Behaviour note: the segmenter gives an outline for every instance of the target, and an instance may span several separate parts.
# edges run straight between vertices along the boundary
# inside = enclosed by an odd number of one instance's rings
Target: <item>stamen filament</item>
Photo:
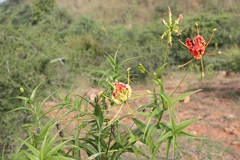
[[[192,59],[186,63],[182,65],[179,65],[178,68],[180,68],[187,65],[192,62],[195,58]]]
[[[217,54],[221,54],[221,52],[219,51],[217,52],[209,53],[205,53],[206,56],[212,56]]]
[[[183,45],[188,48],[188,46],[179,39],[179,42]]]
[[[204,74],[204,67],[202,58],[199,60],[201,61],[202,73],[202,77],[206,76]]]
[[[129,109],[134,116],[135,116],[135,115],[133,111],[127,102],[126,103],[126,104]]]
[[[196,30],[199,36],[200,32],[200,31],[198,27],[198,23],[196,23]]]
[[[214,34],[217,29],[215,27],[215,30],[214,28],[211,36],[208,42],[205,46],[206,49],[212,39],[214,35]]]

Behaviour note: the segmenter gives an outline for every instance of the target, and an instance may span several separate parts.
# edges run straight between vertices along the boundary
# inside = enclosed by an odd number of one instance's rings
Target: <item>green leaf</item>
[[[123,61],[119,64],[119,68],[121,68],[121,66],[130,61],[136,59],[144,57],[142,56],[137,56],[139,57],[134,57],[127,59]]]
[[[37,156],[38,158],[40,153],[39,150],[32,146],[30,143],[26,142],[26,139],[25,141],[20,139],[22,142],[23,143],[27,146],[30,151],[35,155],[35,159]],[[26,151],[25,155],[27,153]]]
[[[6,113],[10,113],[15,111],[26,110],[32,112],[33,113],[35,112],[31,109],[26,107],[20,107],[18,108],[13,109],[10,111]]]
[[[181,136],[189,138],[203,139],[206,139],[206,137],[198,136],[193,135],[182,131],[183,132],[178,133],[178,136]]]
[[[5,148],[6,144],[5,142],[2,150],[2,160],[4,160],[5,156],[4,152],[5,154]]]
[[[47,114],[57,109],[60,109],[64,103],[60,103],[56,105],[47,110],[42,114],[41,115],[39,118],[40,120],[44,118]]]
[[[137,152],[137,154],[142,156],[148,159],[150,159],[150,157],[144,153],[142,151],[138,149]],[[126,152],[134,153],[134,151],[132,147],[131,148],[127,148],[123,151]]]
[[[42,108],[48,99],[52,97],[55,93],[59,92],[59,90],[57,90],[48,96],[41,102],[39,107],[37,107],[37,113],[40,114],[40,113],[42,109]]]
[[[151,120],[152,122],[153,117],[155,117],[158,113],[159,115],[159,111],[156,109],[155,109],[150,116],[146,127],[144,132],[144,136],[143,134],[144,137],[147,131],[148,130],[150,129],[148,128],[150,124]]]
[[[138,158],[138,150],[136,146],[135,145],[131,145],[131,147],[136,157],[137,160]]]
[[[95,159],[99,156],[105,154],[105,152],[99,152],[101,153],[96,153],[90,156],[87,160],[91,160]],[[120,150],[109,150],[108,153],[111,153],[119,151]]]
[[[132,118],[132,119],[139,129],[143,132],[145,131],[146,125],[139,120],[134,118]]]
[[[18,96],[14,97],[16,99],[20,99],[24,101],[28,101],[30,99],[28,97]],[[11,99],[12,99],[12,98],[11,97]]]
[[[175,131],[175,128],[176,124],[174,118],[173,109],[174,111],[173,104],[169,95],[164,92],[162,94],[161,92],[161,97],[163,97],[163,99],[168,103],[164,104],[167,105],[167,108],[169,112],[170,122],[172,130]]]
[[[151,134],[155,132],[153,131],[156,131],[156,128],[152,125],[150,125],[147,133],[146,142],[149,147],[153,153],[154,149],[155,146],[154,141],[151,135]]]
[[[139,140],[140,138],[134,135],[133,134],[129,127],[126,127],[128,131],[130,138],[129,137],[128,141],[130,144],[135,142]]]
[[[30,97],[30,100],[33,101],[35,97],[37,89],[41,86],[43,82],[41,82],[33,91]]]
[[[198,90],[189,92],[188,92],[181,95],[176,98],[174,98],[172,99],[172,103],[175,104],[179,102],[181,100],[185,99],[186,97],[191,95],[197,92],[201,91],[201,89]]]
[[[38,157],[31,154],[26,151],[23,151],[24,154],[32,160],[39,160],[39,158]]]
[[[72,158],[71,158],[60,155],[56,156],[53,156],[49,158],[46,159],[48,160],[77,160]]]
[[[22,127],[37,127],[39,125],[35,123],[30,123],[22,125]]]
[[[84,143],[79,143],[79,147],[83,149],[89,156],[92,155],[99,153],[96,149]]]
[[[50,149],[46,156],[47,157],[51,157],[56,154],[58,153],[58,151],[65,148],[65,145],[63,145],[71,140],[66,140],[68,141],[65,141],[61,143]],[[57,135],[59,133],[58,131]]]
[[[175,133],[178,134],[179,133],[192,124],[200,119],[201,118],[193,118],[195,119],[191,119],[183,121],[179,124],[176,125],[175,129]]]
[[[173,132],[172,131],[168,131],[168,132],[161,136],[157,142],[158,143],[160,143],[166,139],[173,136]]]
[[[159,76],[161,72],[167,64],[167,63],[163,64],[156,72],[156,77],[160,77]]]
[[[113,57],[107,53],[105,53],[109,56],[106,57],[113,69],[115,68],[116,62],[114,58],[113,60]]]

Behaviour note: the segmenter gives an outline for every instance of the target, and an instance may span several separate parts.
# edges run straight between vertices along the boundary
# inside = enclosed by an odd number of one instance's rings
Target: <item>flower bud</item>
[[[20,92],[23,93],[24,93],[24,89],[21,87],[20,88]]]
[[[165,23],[165,21],[162,17],[160,20],[161,23]]]
[[[140,72],[145,73],[146,69],[140,62],[139,65],[137,67]]]
[[[180,14],[178,18],[179,22],[182,18],[183,20],[183,14]]]

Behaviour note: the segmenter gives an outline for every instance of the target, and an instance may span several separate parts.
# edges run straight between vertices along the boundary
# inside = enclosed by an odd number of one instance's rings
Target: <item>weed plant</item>
[[[156,71],[152,73],[140,62],[137,67],[141,73],[148,74],[152,79],[154,86],[152,91],[146,88],[146,92],[141,94],[135,94],[131,87],[132,83],[131,78],[131,68],[127,69],[126,74],[121,72],[122,69],[128,62],[141,57],[135,57],[120,61],[118,59],[118,49],[114,56],[108,55],[106,57],[111,67],[103,70],[99,70],[102,76],[99,83],[104,89],[91,100],[86,95],[82,95],[71,93],[64,95],[57,88],[56,91],[44,98],[43,97],[45,91],[38,93],[38,90],[41,84],[36,87],[28,97],[26,94],[24,88],[20,88],[21,96],[15,97],[24,101],[24,106],[15,108],[10,112],[23,111],[29,112],[29,118],[33,119],[33,123],[27,123],[23,125],[28,131],[26,139],[18,139],[22,142],[11,159],[27,159],[55,159],[64,160],[87,159],[112,160],[121,159],[123,154],[132,153],[138,158],[143,157],[147,159],[155,159],[166,158],[178,159],[182,156],[178,138],[181,136],[189,138],[201,138],[184,131],[188,126],[200,119],[199,117],[182,121],[178,119],[177,113],[174,106],[181,100],[190,95],[201,90],[185,93],[179,96],[174,96],[174,94],[184,79],[188,72],[184,76],[173,92],[169,93],[165,92],[164,87],[164,81],[165,69],[168,65],[167,58],[169,54],[169,49],[173,44],[172,34],[181,35],[181,30],[178,24],[183,17],[182,13],[173,23],[171,11],[169,7],[168,14],[168,23],[163,19],[160,20],[167,28],[160,38],[164,41],[164,36],[167,39],[165,49],[162,54],[163,58],[163,65],[158,67]],[[44,109],[46,102],[55,94],[59,94],[63,100],[48,109]],[[199,51],[199,47],[204,47],[200,41],[196,41],[192,48],[188,47],[190,54],[194,50],[194,57],[203,56],[205,52]],[[140,106],[131,105],[131,101],[146,97],[150,97],[151,103]],[[55,111],[63,113],[50,119],[46,117],[48,114]],[[165,122],[161,119],[165,114],[169,116],[169,121]],[[128,114],[121,114],[124,108],[129,111]],[[141,150],[141,146],[145,146],[147,150]],[[67,119],[71,114],[73,114],[73,118]],[[129,119],[128,123],[124,123],[125,119]],[[112,110],[117,111],[111,115]],[[68,128],[74,124],[72,128]]]

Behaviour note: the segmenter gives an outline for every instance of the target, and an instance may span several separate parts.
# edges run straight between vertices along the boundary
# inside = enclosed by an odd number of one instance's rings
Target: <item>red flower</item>
[[[205,53],[206,44],[204,39],[201,35],[197,35],[194,39],[193,41],[189,38],[186,39],[186,46],[187,46],[189,51],[191,55],[193,55],[195,59],[201,59],[203,54]]]
[[[205,40],[200,34],[199,31],[198,24],[196,24],[196,27],[198,35],[192,40],[189,38],[186,39],[186,43],[184,45],[184,43],[180,41],[183,45],[187,47],[190,54],[193,55],[194,58],[189,61],[186,63],[182,65],[178,66],[178,68],[182,67],[190,63],[195,59],[200,60],[201,62],[202,71],[202,75],[204,78],[204,67],[202,59],[202,56],[206,54],[205,51],[207,47],[212,39],[214,35],[214,31],[215,33],[216,29],[214,29],[212,34],[207,44]],[[219,51],[218,53],[220,53]]]

